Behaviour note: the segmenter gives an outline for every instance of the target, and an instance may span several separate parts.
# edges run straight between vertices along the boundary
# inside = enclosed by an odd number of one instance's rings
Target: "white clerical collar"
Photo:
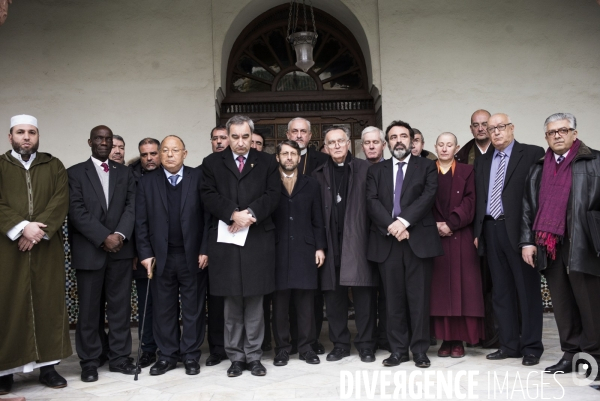
[[[562,155],[557,155],[559,154],[554,153],[554,157],[556,162],[558,162],[558,159],[562,156],[566,159],[570,151],[570,149]]]
[[[24,161],[22,158],[22,155],[18,153],[13,149],[11,152],[11,155],[22,163],[27,170],[36,157],[37,153],[32,153],[28,161]]]
[[[307,153],[307,149],[306,147],[302,149],[301,152],[301,156],[303,156]]]
[[[295,174],[295,172],[290,175],[288,175],[282,172],[283,176],[286,178],[293,178]]]

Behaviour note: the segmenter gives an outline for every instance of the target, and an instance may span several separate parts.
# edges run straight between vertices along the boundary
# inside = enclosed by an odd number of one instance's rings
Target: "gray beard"
[[[397,159],[400,160],[404,159],[407,155],[409,151],[407,149],[403,149],[397,148],[399,149],[394,149],[392,152],[393,156]]]
[[[39,143],[27,150],[22,149],[21,147],[17,145],[13,145],[13,150],[17,153],[21,155],[31,155],[37,152],[39,145]]]

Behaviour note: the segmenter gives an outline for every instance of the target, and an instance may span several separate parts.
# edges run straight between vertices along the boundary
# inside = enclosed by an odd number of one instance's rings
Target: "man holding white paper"
[[[236,115],[226,123],[230,146],[223,151],[209,155],[203,161],[204,180],[202,186],[202,199],[206,210],[212,215],[208,238],[208,254],[211,265],[209,272],[211,295],[225,296],[224,316],[225,320],[225,351],[232,364],[227,372],[229,377],[240,376],[247,368],[254,376],[265,376],[266,370],[260,362],[262,354],[261,346],[264,335],[263,295],[273,292],[275,288],[275,226],[271,217],[279,202],[281,183],[276,160],[270,155],[251,149],[251,135],[255,125],[249,117]],[[248,230],[246,240],[236,244],[230,243],[241,236],[243,228]],[[219,224],[226,224],[229,237],[219,230]]]

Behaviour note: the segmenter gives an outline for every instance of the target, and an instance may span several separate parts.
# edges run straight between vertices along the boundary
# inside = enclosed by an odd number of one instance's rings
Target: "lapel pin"
[[[251,168],[253,168],[254,164],[251,164]]]

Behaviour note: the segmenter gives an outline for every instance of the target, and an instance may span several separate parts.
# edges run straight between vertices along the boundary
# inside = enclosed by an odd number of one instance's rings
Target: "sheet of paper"
[[[218,235],[217,242],[224,243],[228,243],[240,246],[244,246],[249,231],[249,227],[242,229],[235,233],[230,233],[228,230],[229,226],[223,221],[219,221],[218,230]]]

